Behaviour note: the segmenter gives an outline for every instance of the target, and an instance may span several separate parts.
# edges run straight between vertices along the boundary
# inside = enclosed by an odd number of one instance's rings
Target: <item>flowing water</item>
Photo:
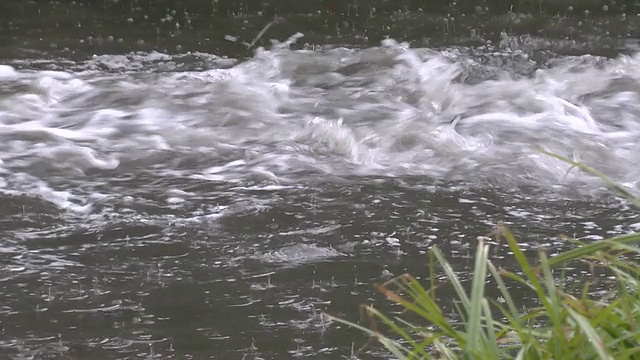
[[[630,39],[638,27],[635,18],[620,13],[597,17],[487,14],[477,6],[466,22],[444,16],[352,6],[342,11],[329,4],[320,10],[287,9],[251,48],[245,47],[270,20],[259,11],[230,2],[207,30],[188,25],[207,22],[207,9],[143,7],[138,1],[86,1],[80,5],[14,2],[3,22],[4,44],[0,71],[0,223],[0,357],[11,359],[227,359],[348,358],[364,337],[321,316],[321,310],[357,321],[359,303],[386,304],[370,285],[405,272],[427,276],[427,250],[436,245],[444,250],[464,279],[471,268],[476,236],[488,234],[500,221],[510,226],[533,256],[540,246],[555,252],[568,245],[557,237],[560,232],[590,241],[640,228],[637,212],[611,194],[602,181],[537,151],[540,147],[596,167],[632,190],[640,190],[640,57]],[[122,26],[148,20],[135,31],[116,26],[100,9],[117,12]],[[347,24],[334,19],[356,9],[366,14]],[[499,247],[495,260],[502,266],[512,266],[507,250]],[[201,36],[212,28],[217,29],[209,44]],[[532,34],[531,28],[545,29],[543,35]]]

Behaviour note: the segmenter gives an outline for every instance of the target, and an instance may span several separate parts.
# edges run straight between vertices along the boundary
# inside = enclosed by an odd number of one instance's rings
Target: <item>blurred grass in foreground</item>
[[[404,309],[399,316],[386,315],[370,305],[361,305],[367,327],[328,315],[331,319],[361,330],[370,336],[370,340],[355,356],[366,351],[373,342],[378,342],[398,359],[640,359],[640,263],[636,262],[640,255],[640,233],[628,234],[586,244],[571,238],[577,247],[550,258],[541,250],[536,264],[530,263],[512,233],[505,226],[500,226],[492,233],[499,240],[505,240],[518,265],[516,272],[499,269],[492,263],[490,247],[485,237],[479,237],[469,293],[441,251],[435,246],[430,253],[429,287],[425,289],[417,279],[407,273],[382,284],[374,284],[375,288],[389,300]],[[588,263],[593,271],[605,271],[613,281],[606,294],[590,292],[591,282],[586,282],[577,296],[575,289],[568,289],[562,277],[562,268],[579,261]],[[447,300],[454,303],[459,321],[452,322],[439,305],[437,289],[444,284],[436,279],[436,265],[446,276],[446,283],[455,289],[456,298]],[[544,153],[602,178],[617,192],[640,208],[640,200],[597,170],[541,149]],[[507,283],[530,289],[537,304],[527,308],[517,308],[514,299],[523,296]],[[485,290],[488,283],[499,289],[500,296],[492,298]]]

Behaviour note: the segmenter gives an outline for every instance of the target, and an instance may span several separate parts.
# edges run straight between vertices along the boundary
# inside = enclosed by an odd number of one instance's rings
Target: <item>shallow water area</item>
[[[464,279],[469,275],[477,236],[489,234],[500,221],[511,227],[532,256],[543,246],[551,255],[571,245],[557,237],[562,233],[590,241],[639,229],[638,212],[612,194],[602,181],[539,152],[540,147],[597,168],[633,191],[638,191],[640,121],[640,56],[631,49],[611,56],[591,55],[597,45],[495,33],[493,44],[472,39],[437,47],[391,37],[366,46],[336,42],[314,46],[297,28],[270,44],[259,42],[248,58],[201,50],[181,53],[152,49],[70,56],[34,51],[7,59],[0,69],[0,293],[5,300],[0,307],[0,355],[18,359],[108,358],[127,359],[169,358],[272,359],[308,357],[316,359],[346,357],[364,341],[360,334],[330,322],[321,310],[356,320],[360,303],[386,304],[370,285],[406,271],[426,277],[427,250],[439,245]],[[499,244],[494,260],[503,267],[514,266],[506,248]],[[384,353],[374,351],[373,358],[386,358]]]

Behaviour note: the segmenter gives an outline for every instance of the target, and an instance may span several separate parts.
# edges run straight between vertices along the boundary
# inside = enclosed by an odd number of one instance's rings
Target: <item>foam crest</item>
[[[172,61],[171,55],[155,54],[92,58],[92,68],[82,72],[18,71],[7,66],[0,68],[0,76],[9,94],[0,101],[0,166],[7,174],[25,173],[50,187],[66,188],[69,182],[84,181],[109,192],[107,184],[127,174],[164,181],[169,178],[238,183],[264,182],[274,184],[312,181],[313,175],[338,177],[367,176],[398,177],[416,175],[444,181],[464,181],[481,186],[488,183],[510,186],[532,185],[554,189],[559,183],[588,184],[585,189],[599,187],[598,181],[584,174],[565,175],[569,166],[539,154],[534,148],[541,147],[584,161],[628,184],[636,184],[640,128],[640,57],[636,55],[607,60],[588,56],[556,59],[527,77],[515,73],[466,82],[468,69],[483,69],[484,65],[465,52],[412,49],[406,44],[387,39],[379,48],[356,50],[340,48],[318,52],[288,49],[296,36],[270,50],[259,49],[255,56],[229,69],[158,72],[135,64],[157,65]],[[62,206],[83,211],[88,194],[79,189],[47,191],[45,187],[28,188]],[[93,67],[98,60],[111,70],[102,72]],[[506,52],[486,55],[504,57],[515,53]],[[45,174],[56,171],[55,184]],[[64,203],[67,196],[76,207]]]

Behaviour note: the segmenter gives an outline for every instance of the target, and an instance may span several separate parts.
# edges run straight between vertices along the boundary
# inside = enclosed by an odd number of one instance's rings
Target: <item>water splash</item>
[[[463,51],[436,51],[429,49],[411,49],[407,44],[385,39],[380,47],[358,50],[340,48],[322,51],[288,50],[298,35],[268,50],[258,49],[255,57],[226,70],[213,65],[218,58],[208,54],[196,54],[210,68],[196,71],[167,71],[166,63],[184,58],[157,53],[96,57],[72,72],[19,70],[3,65],[1,91],[6,95],[0,103],[0,157],[4,191],[42,197],[62,208],[82,213],[92,212],[92,193],[102,193],[101,201],[132,196],[147,182],[164,183],[186,178],[213,182],[283,184],[307,183],[319,177],[346,179],[353,176],[403,177],[418,176],[444,181],[463,181],[480,186],[492,184],[509,187],[527,185],[556,189],[558,184],[572,185],[588,193],[601,184],[586,175],[573,172],[567,175],[568,166],[535,152],[538,145],[597,167],[629,186],[636,187],[638,155],[640,76],[638,55],[605,60],[593,56],[554,58],[526,77],[511,73],[466,81],[470,73],[487,67]],[[112,183],[132,183],[113,191]],[[482,55],[502,57],[511,52]],[[522,66],[531,66],[525,55]]]

